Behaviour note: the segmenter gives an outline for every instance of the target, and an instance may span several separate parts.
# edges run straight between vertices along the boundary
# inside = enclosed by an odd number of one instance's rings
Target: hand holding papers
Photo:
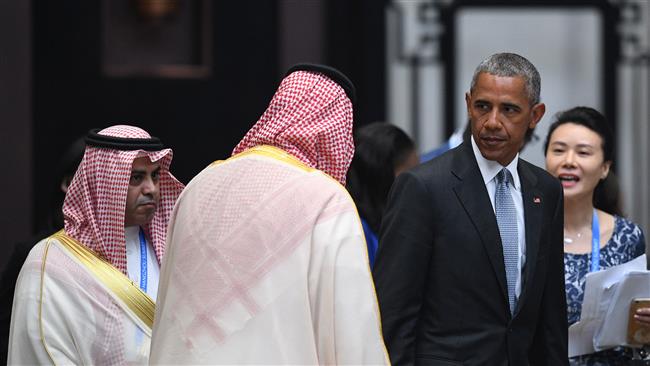
[[[569,353],[570,357],[594,352],[622,345],[631,346],[627,341],[627,332],[629,308],[633,299],[640,298],[650,298],[650,272],[646,270],[646,257],[643,255],[627,263],[601,271],[589,273],[586,278],[585,290],[580,321],[569,327]]]

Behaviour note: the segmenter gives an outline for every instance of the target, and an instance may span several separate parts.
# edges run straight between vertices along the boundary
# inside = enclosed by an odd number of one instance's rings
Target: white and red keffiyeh
[[[296,157],[310,167],[321,170],[345,185],[346,174],[354,153],[354,146],[352,134],[353,120],[353,112],[352,103],[343,88],[337,83],[322,73],[310,71],[296,71],[284,78],[265,112],[257,122],[248,132],[234,150],[233,155],[259,145],[270,145],[281,149]]]
[[[63,204],[63,210],[66,233],[97,253],[125,274],[127,274],[126,246],[124,225],[127,194],[133,161],[137,158],[146,156],[153,162],[159,162],[161,168],[159,177],[160,199],[156,212],[151,222],[143,228],[153,247],[159,263],[164,253],[166,230],[174,205],[184,186],[169,171],[173,154],[171,148],[157,151],[133,150],[119,150],[101,147],[87,146],[82,160],[70,185]],[[97,134],[122,138],[145,139],[152,138],[147,132],[137,127],[122,125],[117,125],[101,130]]]

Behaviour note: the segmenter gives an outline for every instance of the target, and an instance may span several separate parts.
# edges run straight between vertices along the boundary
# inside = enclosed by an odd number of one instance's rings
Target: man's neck
[[[139,234],[140,228],[140,226],[136,225],[132,226],[126,226],[125,229],[125,237],[128,238],[137,238]]]
[[[472,136],[470,139],[470,145],[480,170],[482,176],[486,185],[502,168],[513,164],[510,168],[512,176],[518,184],[519,180],[518,175],[514,173],[517,171],[518,163],[519,162],[514,160],[517,159],[518,161],[518,154],[512,159],[510,163],[504,166],[498,162],[493,160],[489,160],[484,157],[481,152]],[[514,176],[517,175],[517,178]]]

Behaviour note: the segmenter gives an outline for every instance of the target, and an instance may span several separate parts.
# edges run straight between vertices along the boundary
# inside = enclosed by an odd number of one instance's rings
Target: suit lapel
[[[516,312],[518,312],[524,304],[530,283],[531,276],[535,271],[539,249],[539,242],[542,225],[542,220],[543,206],[545,202],[543,194],[537,187],[537,178],[526,164],[526,163],[520,160],[518,166],[522,190],[522,196],[524,212],[526,247],[526,258],[524,270],[522,274],[522,291],[520,295]]]
[[[506,280],[502,246],[495,215],[483,179],[469,143],[463,143],[458,149],[452,169],[452,173],[460,180],[453,188],[454,191],[475,227],[480,237],[500,286],[504,302],[508,304]]]

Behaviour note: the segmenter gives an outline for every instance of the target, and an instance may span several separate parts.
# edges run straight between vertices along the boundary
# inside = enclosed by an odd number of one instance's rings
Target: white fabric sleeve
[[[352,209],[318,224],[314,232],[314,258],[321,258],[320,266],[313,266],[310,270],[311,293],[318,346],[319,360],[320,364],[364,364],[369,365],[390,364],[382,338],[378,306],[369,265],[365,239],[356,210]],[[353,205],[350,199],[348,204]]]
[[[42,325],[40,320],[41,286],[41,259],[43,251],[43,245],[39,244],[31,252],[22,268],[17,281],[12,311],[8,356],[8,365],[15,365],[57,364],[78,364],[80,360],[74,359],[75,347],[71,342],[64,342],[67,327],[57,321],[60,317],[52,317],[46,316]],[[54,359],[50,358],[41,337],[41,325],[45,334],[55,334],[55,337],[48,337],[50,351]],[[44,313],[50,313],[46,297],[43,304]]]

